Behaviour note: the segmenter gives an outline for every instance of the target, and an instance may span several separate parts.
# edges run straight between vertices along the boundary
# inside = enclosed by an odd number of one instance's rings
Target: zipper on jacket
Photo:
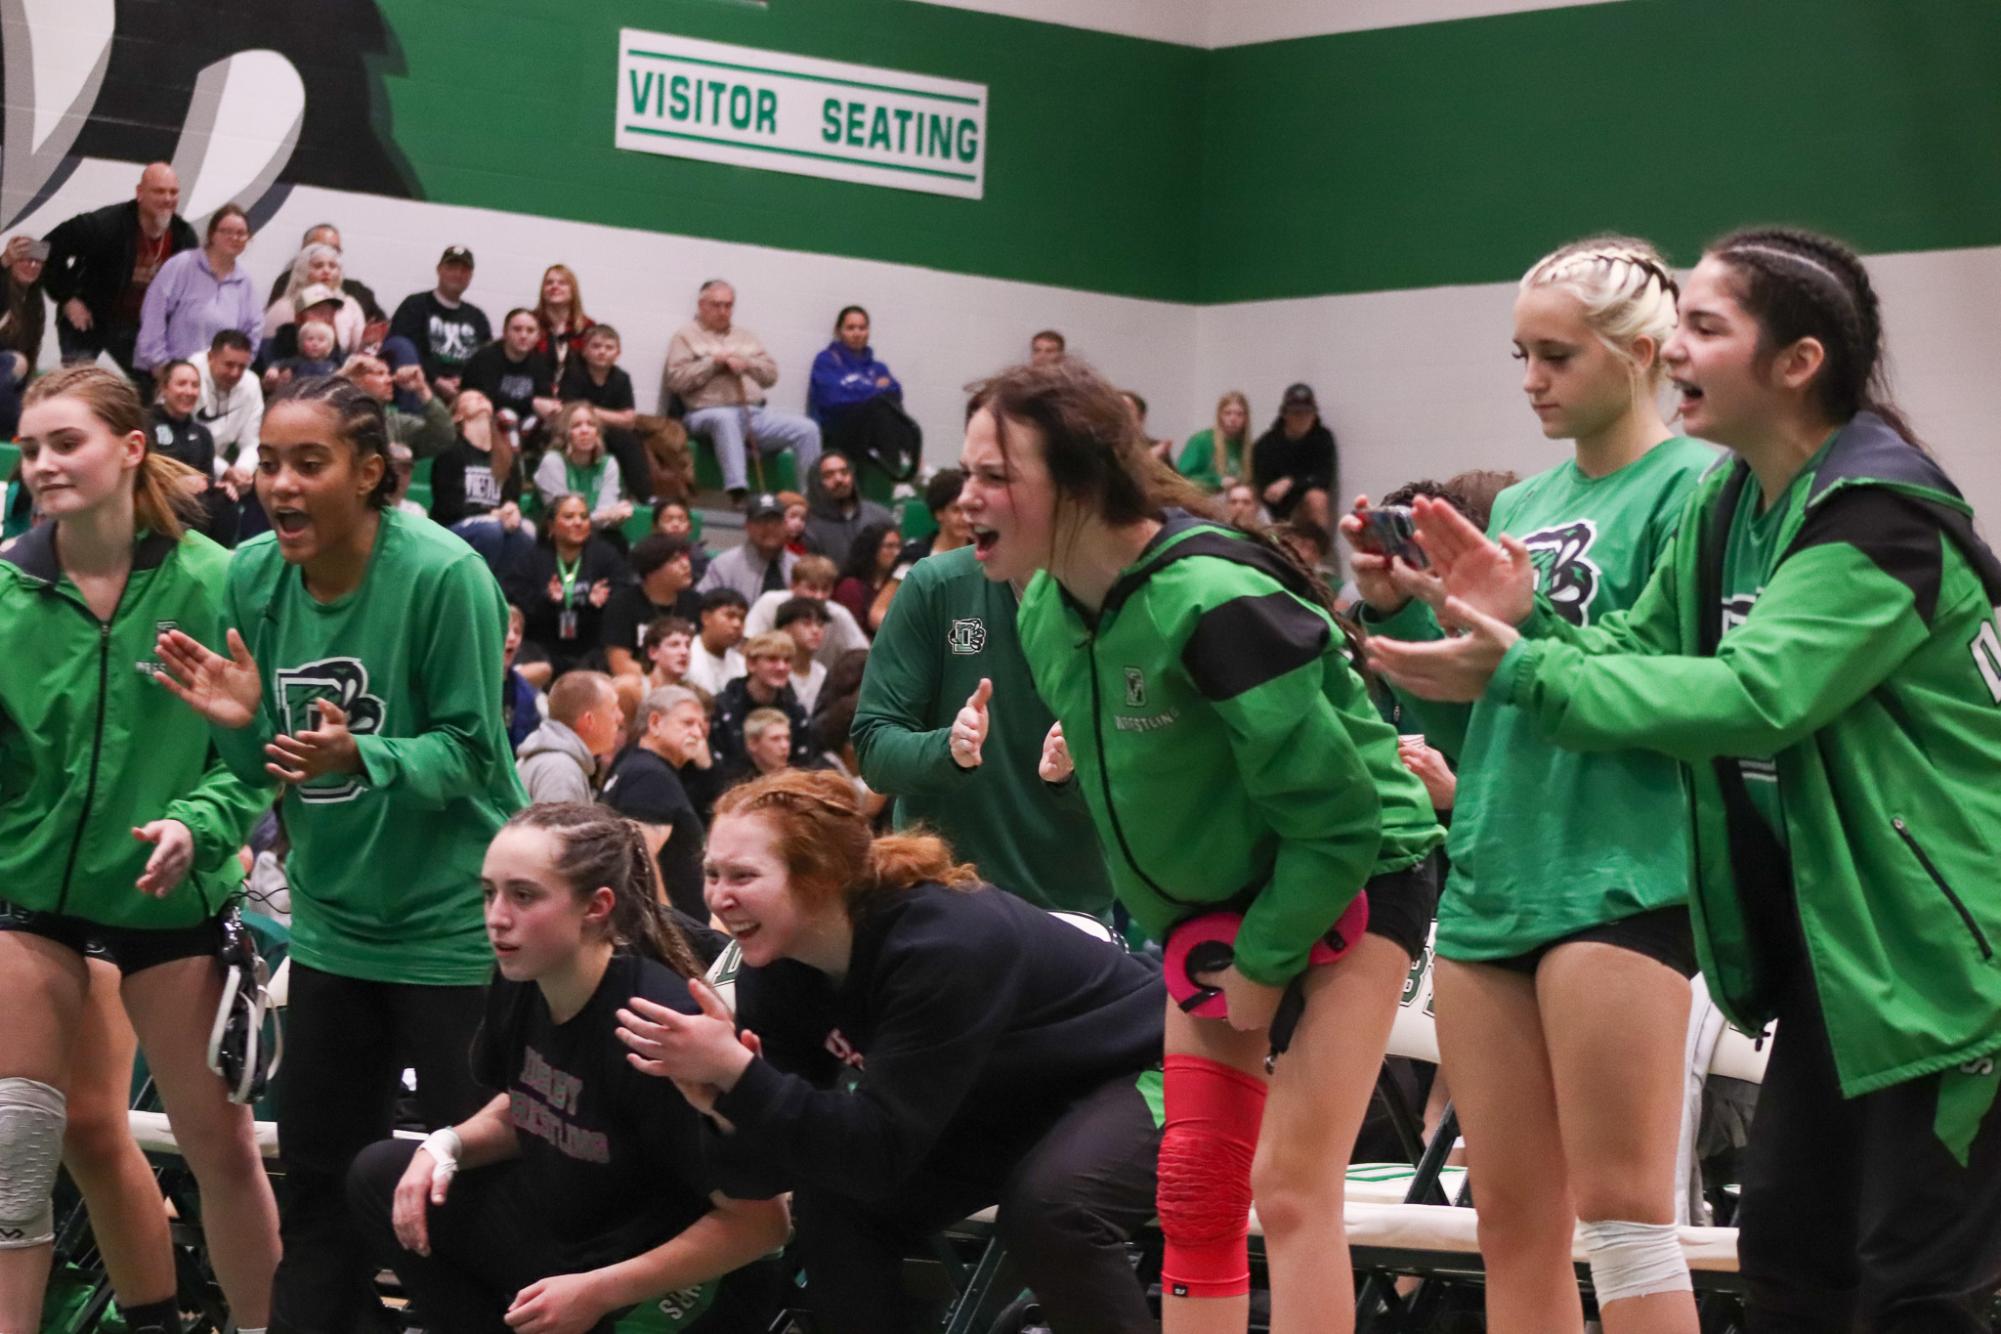
[[[1984,959],[1992,961],[1994,953],[1987,937],[1963,901],[1945,880],[1934,863],[1918,843],[1902,817],[1892,817],[1892,826],[1941,892],[1953,906],[1977,945]]]
[[[1096,635],[1089,642],[1088,656],[1093,709],[1094,737],[1097,746],[1100,777],[1105,807],[1124,858],[1145,884],[1162,899],[1181,906],[1189,906],[1193,901],[1182,899],[1168,893],[1141,867],[1127,839],[1113,801],[1103,729],[1103,716],[1096,650]]]
[[[88,825],[97,785],[105,722],[108,685],[111,626],[110,621],[99,621],[98,688],[90,765],[85,795],[63,874],[62,885],[56,909],[58,915],[65,912],[73,873]]]

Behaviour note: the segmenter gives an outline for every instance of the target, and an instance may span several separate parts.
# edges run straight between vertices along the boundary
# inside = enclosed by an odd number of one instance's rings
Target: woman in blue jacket
[[[853,458],[875,459],[893,478],[904,480],[921,454],[921,436],[915,424],[902,410],[902,387],[886,365],[875,359],[870,342],[870,317],[864,308],[852,304],[841,309],[835,324],[836,337],[815,358],[810,377],[807,411],[821,425],[826,445]]]

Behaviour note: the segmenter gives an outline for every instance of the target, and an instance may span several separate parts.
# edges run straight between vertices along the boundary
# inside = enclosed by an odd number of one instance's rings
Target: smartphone
[[[1428,559],[1414,537],[1414,522],[1412,510],[1406,506],[1384,506],[1359,511],[1357,516],[1362,522],[1362,533],[1357,544],[1360,549],[1384,556],[1399,557],[1414,568],[1428,568]]]

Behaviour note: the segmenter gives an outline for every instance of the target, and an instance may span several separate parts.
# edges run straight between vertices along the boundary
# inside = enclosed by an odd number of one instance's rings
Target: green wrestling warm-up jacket
[[[1305,969],[1308,954],[1371,877],[1416,865],[1444,840],[1424,788],[1398,758],[1396,732],[1377,713],[1328,613],[1292,590],[1303,578],[1276,553],[1222,526],[1181,515],[1172,518],[1109,592],[1095,621],[1044,571],[1024,592],[1017,625],[1038,692],[1059,720],[1113,872],[1114,888],[1139,926],[1157,941],[1179,920],[1249,897],[1236,947],[1236,965],[1251,981],[1280,986]]]
[[[1970,509],[1935,464],[1874,414],[1862,413],[1824,445],[1774,546],[1775,558],[1753,600],[1738,599],[1724,633],[1723,551],[1738,507],[1759,503],[1744,464],[1717,468],[1693,496],[1675,539],[1634,608],[1586,629],[1570,626],[1540,602],[1488,688],[1490,695],[1528,710],[1554,741],[1579,750],[1649,747],[1682,760],[1693,802],[1696,882],[1691,900],[1701,961],[1710,989],[1736,1024],[1754,1031],[1774,1015],[1775,969],[1761,943],[1774,899],[1792,895],[1844,1093],[1851,1097],[1941,1070],[1972,1065],[2001,1047],[2001,638],[2001,563],[1972,530]],[[1772,760],[1783,821],[1781,849],[1744,793],[1745,761]]]

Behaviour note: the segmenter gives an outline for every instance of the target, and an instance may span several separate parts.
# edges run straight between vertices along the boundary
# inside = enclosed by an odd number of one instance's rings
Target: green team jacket
[[[479,875],[486,846],[509,814],[526,804],[501,720],[501,675],[507,604],[492,574],[471,547],[430,520],[384,513],[361,587],[330,603],[316,601],[267,533],[240,545],[230,569],[225,613],[257,661],[263,692],[259,717],[245,728],[211,730],[222,758],[241,775],[261,774],[272,735],[319,726],[315,700],[330,697],[346,712],[364,770],[287,786],[281,809],[292,846],[286,865],[293,903],[292,954],[304,966],[362,980],[435,985],[479,985],[494,966],[484,929]]]
[[[1054,717],[1038,695],[1016,635],[1017,598],[1011,586],[986,579],[969,546],[916,561],[899,589],[871,649],[851,732],[863,778],[873,788],[894,798],[894,822],[899,829],[922,823],[947,837],[958,856],[977,864],[984,879],[1045,908],[1081,911],[1108,919],[1114,890],[1088,809],[1075,791],[1042,783],[1036,768]],[[993,682],[988,735],[978,769],[962,770],[949,755],[950,724],[984,676]]]
[[[1309,953],[1371,876],[1412,867],[1444,840],[1423,787],[1398,759],[1395,731],[1381,719],[1346,655],[1344,639],[1323,609],[1298,594],[1302,579],[1279,555],[1220,525],[1176,515],[1110,590],[1095,623],[1045,571],[1025,590],[1019,618],[1020,635],[1038,690],[1061,720],[1080,784],[1112,862],[1115,889],[1138,924],[1157,941],[1182,919],[1250,897],[1236,944],[1236,965],[1252,981],[1281,986],[1303,970]]]
[[[1580,751],[1645,746],[1682,760],[1692,799],[1696,880],[1691,902],[1701,963],[1711,991],[1737,1026],[1754,1032],[1773,1016],[1775,979],[1757,947],[1760,906],[1791,888],[1843,1090],[1850,1097],[1969,1062],[2001,1048],[2001,811],[2001,565],[1972,532],[1969,507],[1930,459],[1865,412],[1827,445],[1804,505],[1779,536],[1780,562],[1742,620],[1717,647],[1723,542],[1737,503],[1757,503],[1744,465],[1716,469],[1692,498],[1674,541],[1634,608],[1585,630],[1567,625],[1541,599],[1489,686],[1489,694],[1529,711],[1552,740]],[[1774,759],[1791,866],[1775,859],[1729,757]]]
[[[213,917],[243,876],[236,853],[272,794],[267,782],[238,780],[211,753],[208,725],[148,678],[158,669],[154,643],[163,629],[176,626],[213,648],[223,646],[219,613],[229,553],[196,533],[178,541],[141,533],[126,587],[110,622],[100,622],[57,564],[54,524],[44,524],[0,550],[0,805],[0,898],[23,908],[69,915],[112,927],[166,929],[190,926]],[[133,838],[131,829],[160,818],[180,820],[194,837],[193,863],[185,881],[163,899],[143,894],[134,886],[154,848]]]

